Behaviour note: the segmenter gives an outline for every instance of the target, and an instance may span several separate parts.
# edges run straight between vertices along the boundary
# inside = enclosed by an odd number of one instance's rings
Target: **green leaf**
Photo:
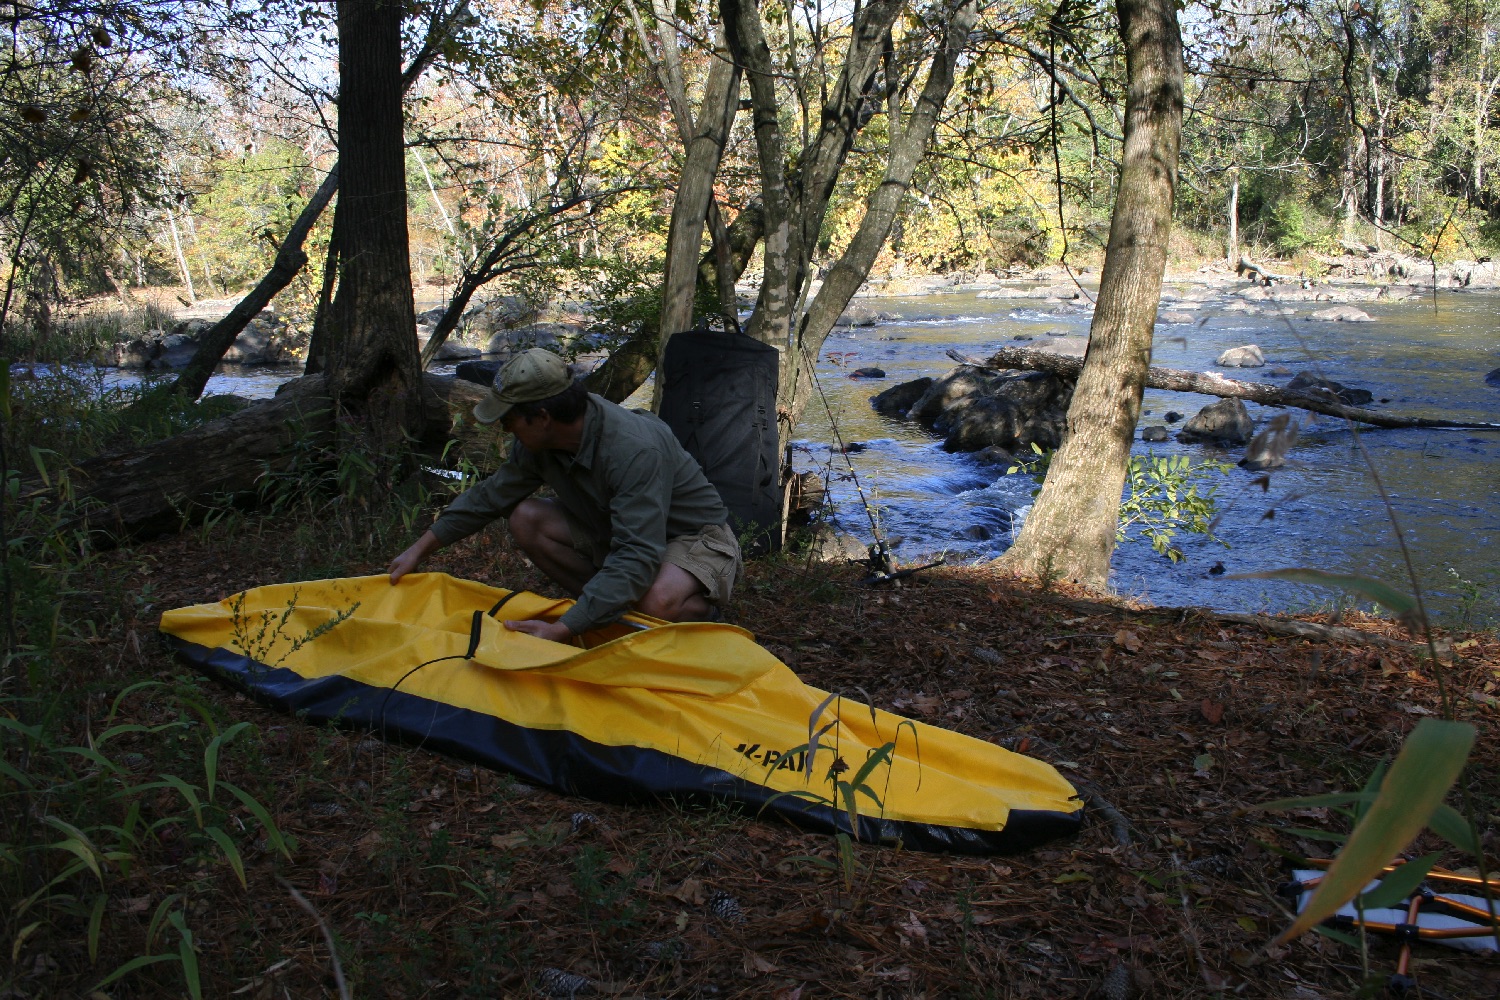
[[[1278,943],[1288,941],[1314,927],[1362,890],[1425,826],[1464,766],[1475,738],[1475,728],[1470,724],[1424,719],[1410,733],[1385,777],[1378,795],[1293,925],[1276,939]]]
[[[244,721],[234,724],[212,739],[205,750],[205,757],[206,795],[209,802],[213,800],[217,778],[218,760],[221,747],[235,737],[239,732],[251,727],[251,723]]]
[[[292,860],[291,852],[283,836],[267,811],[253,796],[228,781],[220,781],[219,785],[236,797],[265,828],[268,840],[287,860]]]
[[[68,835],[67,839],[47,846],[52,848],[64,850],[74,854],[95,874],[102,884],[103,876],[98,861],[99,853],[87,835],[71,824],[52,816],[45,816],[44,822]]]
[[[50,453],[50,450],[31,445],[29,449],[30,455],[43,485],[50,488],[52,484],[51,479],[48,473],[44,455]]]
[[[1445,804],[1440,804],[1429,820],[1429,827],[1441,837],[1456,847],[1474,857],[1479,857],[1482,849],[1478,838],[1472,826],[1464,817],[1451,807]]]
[[[1362,800],[1373,801],[1375,796],[1373,792],[1337,792],[1310,796],[1282,799],[1249,807],[1246,811],[1286,811],[1294,809],[1343,806]]]
[[[38,743],[44,743],[42,731],[40,726],[27,725],[9,716],[0,715],[0,728],[10,729]]]
[[[1356,949],[1360,948],[1360,941],[1352,935],[1332,928],[1320,925],[1312,929],[1318,934],[1348,946]]]
[[[179,960],[179,956],[174,954],[162,954],[149,956],[139,956],[124,963],[92,987],[90,993],[100,992],[107,985],[143,967],[165,961]]]
[[[180,893],[173,893],[164,898],[158,905],[148,926],[147,939],[147,947],[151,947],[163,923],[167,918],[172,904],[184,898]]]
[[[1340,574],[1312,568],[1287,568],[1253,573],[1227,575],[1224,579],[1270,579],[1336,589],[1351,593],[1382,606],[1411,631],[1416,631],[1421,625],[1419,608],[1414,598],[1376,579],[1355,574]]]
[[[1441,852],[1436,852],[1398,866],[1391,872],[1383,877],[1379,885],[1359,896],[1360,904],[1365,909],[1390,907],[1409,897],[1427,875],[1439,859]]]
[[[19,931],[13,942],[11,961],[12,965],[17,964],[22,949],[27,938],[41,926],[41,921],[36,921],[26,926]]]
[[[87,927],[87,943],[89,958],[91,965],[97,961],[99,939],[102,921],[109,896],[105,893],[99,893],[96,897],[90,915]]]
[[[117,736],[130,733],[148,733],[152,730],[141,724],[121,724],[109,728],[93,740],[93,746],[97,748]]]
[[[198,963],[192,933],[186,925],[182,911],[172,912],[169,919],[180,935],[179,954],[188,991],[193,1000],[202,1000],[202,994]]]
[[[8,778],[22,788],[28,790],[35,788],[35,784],[28,776],[0,758],[0,774]]]
[[[80,756],[94,764],[102,770],[123,773],[122,769],[112,761],[96,750],[79,746],[58,748],[57,753],[68,753]]]
[[[110,710],[106,718],[107,722],[112,720],[119,707],[120,703],[129,695],[141,690],[165,686],[164,682],[151,680],[138,682],[128,686],[117,695],[112,702]]]
[[[248,888],[243,861],[233,841],[224,830],[218,827],[208,827],[204,832],[217,843],[221,849],[243,888]]]
[[[1288,835],[1301,837],[1310,840],[1333,843],[1345,843],[1348,839],[1348,835],[1337,832],[1303,828],[1287,828],[1281,831]]]
[[[176,775],[164,774],[160,776],[163,783],[179,792],[188,803],[193,813],[196,824],[201,830],[203,825],[202,806],[197,794],[197,788]]]
[[[887,743],[876,749],[869,755],[851,781],[850,784],[856,787],[863,786],[875,768],[883,763],[890,763],[895,747],[895,743]]]

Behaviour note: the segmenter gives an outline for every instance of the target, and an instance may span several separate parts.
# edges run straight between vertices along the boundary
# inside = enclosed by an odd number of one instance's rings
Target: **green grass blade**
[[[132,733],[151,733],[151,728],[138,724],[121,724],[109,728],[93,740],[95,749],[117,736]]]
[[[1342,792],[1282,799],[1248,807],[1247,811],[1286,811],[1294,809],[1343,806],[1362,801],[1373,801],[1376,796],[1373,792]]]
[[[181,910],[170,914],[169,920],[180,935],[179,954],[188,991],[193,1000],[202,1000],[202,993],[199,969],[192,933],[186,924]]]
[[[883,763],[890,763],[895,747],[895,743],[886,743],[872,752],[867,758],[853,778],[849,783],[857,787],[866,784],[869,777],[876,767]]]
[[[1289,941],[1315,926],[1362,890],[1425,826],[1464,766],[1475,738],[1475,728],[1470,724],[1424,719],[1410,733],[1386,775],[1378,795],[1294,924],[1277,939],[1278,943]]]
[[[253,796],[229,781],[220,781],[219,786],[227,790],[238,799],[265,828],[269,842],[288,860],[292,859],[291,852],[283,836],[268,812]]]
[[[246,728],[250,728],[252,724],[246,721],[241,721],[233,725],[212,739],[205,750],[206,797],[209,802],[213,801],[217,778],[218,760],[221,747]]]
[[[1360,896],[1361,906],[1367,910],[1393,906],[1411,895],[1439,859],[1440,851],[1399,866],[1383,877],[1379,885]]]
[[[171,905],[183,898],[181,893],[173,893],[164,898],[158,905],[148,926],[146,944],[148,948],[153,945],[163,923],[167,920]]]
[[[179,792],[187,802],[193,814],[197,826],[201,829],[203,825],[202,806],[197,794],[197,788],[176,775],[164,774],[160,776],[163,783]]]
[[[147,680],[132,684],[123,689],[112,701],[110,710],[106,718],[106,724],[112,720],[123,700],[128,696],[138,691],[165,686],[164,682],[152,680]]]
[[[148,956],[139,956],[124,963],[91,988],[90,993],[101,992],[105,986],[143,967],[165,961],[179,960],[179,956],[174,954],[161,954]]]
[[[109,896],[105,893],[99,893],[96,897],[91,911],[87,927],[87,945],[90,964],[97,963],[98,946],[102,921]]]
[[[43,733],[40,726],[33,726],[22,723],[18,720],[8,716],[0,715],[0,728],[9,729],[18,733],[38,743],[44,743]]]
[[[58,749],[54,752],[72,754],[82,757],[103,770],[118,773],[124,773],[122,768],[96,750],[80,746],[71,746]]]
[[[0,775],[7,778],[24,790],[33,790],[36,786],[29,776],[14,767],[0,758]]]
[[[218,827],[208,827],[204,832],[217,843],[234,872],[243,888],[248,888],[243,861],[233,841],[224,830]]]
[[[1456,847],[1474,857],[1478,858],[1482,850],[1479,839],[1470,823],[1453,808],[1445,804],[1440,804],[1429,820],[1430,829]]]

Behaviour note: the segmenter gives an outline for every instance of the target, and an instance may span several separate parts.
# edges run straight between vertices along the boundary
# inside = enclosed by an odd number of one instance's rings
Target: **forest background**
[[[283,239],[337,157],[336,69],[330,7],[290,4],[240,11],[156,2],[45,10],[16,6],[10,58],[0,75],[5,173],[0,229],[7,266],[8,341],[45,338],[54,306],[167,285],[183,301],[237,296],[267,272]],[[1488,258],[1500,243],[1497,11],[1492,3],[1190,5],[1183,14],[1188,76],[1172,253],[1179,266],[1247,253],[1317,277],[1336,255],[1378,248],[1441,261]],[[432,298],[450,288],[498,230],[541,205],[577,201],[515,249],[503,274],[483,292],[591,303],[601,325],[622,338],[653,311],[684,146],[674,120],[651,9],[469,4],[449,20],[439,65],[411,82],[406,101],[412,280]],[[1097,267],[1109,225],[1122,121],[1123,66],[1107,8],[1064,3],[1058,8],[988,8],[974,31],[955,86],[872,276],[1001,271],[1067,260]],[[814,262],[834,260],[852,238],[879,170],[884,118],[875,119],[838,177]],[[713,190],[727,224],[758,195],[751,116],[735,119]],[[309,261],[275,306],[296,322],[309,323],[323,278],[331,213],[323,214],[307,239]],[[708,70],[712,12],[681,7],[677,82],[696,94]],[[414,7],[408,49],[429,21]]]

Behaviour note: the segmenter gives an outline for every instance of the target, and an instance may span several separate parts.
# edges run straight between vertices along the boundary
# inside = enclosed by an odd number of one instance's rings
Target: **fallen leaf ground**
[[[295,887],[325,923],[354,997],[564,996],[833,998],[1342,997],[1358,995],[1366,976],[1359,951],[1314,934],[1268,952],[1264,945],[1289,922],[1276,888],[1290,869],[1275,849],[1323,856],[1329,847],[1287,832],[1287,827],[1343,829],[1325,810],[1290,816],[1242,811],[1275,798],[1357,787],[1420,718],[1442,712],[1435,674],[1392,623],[1367,618],[1353,625],[1404,644],[1380,646],[1286,638],[1196,613],[1138,607],[1007,578],[986,567],[934,569],[886,589],[858,586],[858,570],[779,561],[752,566],[732,616],[809,683],[1043,758],[1102,798],[1078,836],[1016,857],[956,858],[859,845],[844,863],[833,839],[728,811],[606,806],[537,789],[459,761],[276,715],[179,667],[151,637],[160,611],[287,579],[380,572],[379,559],[335,565],[276,531],[239,526],[122,550],[106,559],[97,599],[120,610],[59,682],[87,688],[100,704],[140,679],[162,679],[201,702],[221,723],[248,719],[257,729],[225,751],[220,772],[265,802],[296,845],[292,861],[281,860],[263,836],[245,845],[246,890],[223,863],[179,851],[167,835],[149,864],[111,883],[110,926],[124,926],[89,963],[79,927],[18,947],[6,996],[83,996],[92,977],[146,948],[147,921],[166,893],[185,894],[208,997],[336,997],[329,947],[317,919],[290,896]],[[1455,657],[1443,672],[1459,716],[1481,731],[1463,783],[1494,860],[1500,766],[1493,734],[1500,642],[1488,632],[1452,637]],[[1422,997],[1474,998],[1500,996],[1500,961],[1420,944],[1412,967]],[[427,567],[510,587],[548,590],[495,531],[444,551]],[[182,979],[166,962],[111,984],[107,997],[182,995]],[[121,737],[117,747],[143,775],[171,766],[172,746],[140,733]],[[116,721],[159,722],[173,709],[145,690],[122,700]],[[1369,940],[1369,995],[1378,995],[1398,956],[1395,943]]]

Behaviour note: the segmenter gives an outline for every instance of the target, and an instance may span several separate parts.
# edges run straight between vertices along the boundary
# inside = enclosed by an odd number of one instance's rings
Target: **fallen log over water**
[[[1148,370],[1146,385],[1150,388],[1243,399],[1269,406],[1293,407],[1383,428],[1416,428],[1500,430],[1500,423],[1451,421],[1441,419],[1391,416],[1364,408],[1345,405],[1322,396],[1285,389],[1271,384],[1237,381],[1215,373],[1200,373],[1153,366]],[[1083,359],[1023,348],[1001,348],[984,361],[969,358],[954,350],[947,351],[950,357],[961,363],[991,370],[1037,370],[1076,380],[1083,367]]]
[[[1298,277],[1273,273],[1256,264],[1247,257],[1242,255],[1235,268],[1238,277],[1248,273],[1256,280],[1265,286],[1269,286],[1276,282],[1288,283],[1301,281]]]

